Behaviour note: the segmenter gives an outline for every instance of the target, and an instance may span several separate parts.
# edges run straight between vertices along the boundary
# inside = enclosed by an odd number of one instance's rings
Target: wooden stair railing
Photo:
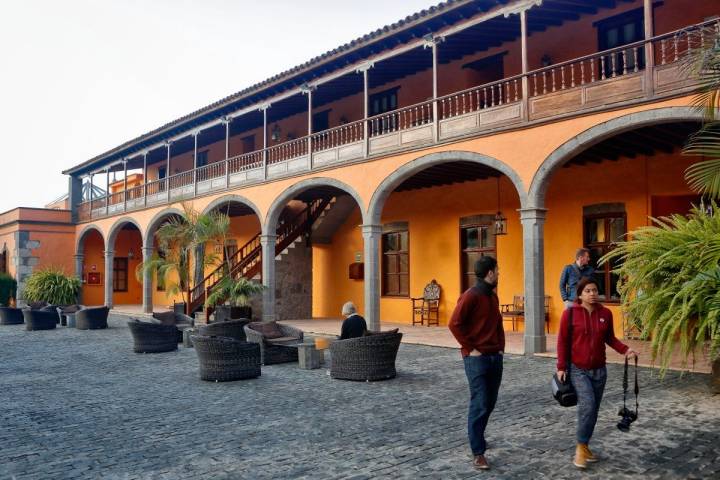
[[[279,226],[277,232],[275,251],[276,256],[280,254],[302,235],[310,232],[313,224],[331,203],[331,199],[323,198],[314,201],[307,207],[300,212],[290,221]],[[230,264],[230,275],[234,278],[244,277],[250,279],[261,273],[262,259],[262,250],[260,240],[260,234],[257,234],[229,258]],[[194,313],[203,306],[209,293],[220,281],[223,277],[226,263],[216,268],[199,283],[188,291],[188,314]],[[210,306],[206,311],[207,319],[214,309]]]

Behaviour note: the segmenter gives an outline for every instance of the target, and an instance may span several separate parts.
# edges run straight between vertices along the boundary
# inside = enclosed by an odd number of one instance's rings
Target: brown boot
[[[576,447],[576,451],[574,459],[574,465],[579,468],[583,469],[587,468],[587,460],[585,452],[585,448],[587,448],[586,444],[582,444],[578,443]]]
[[[490,467],[484,455],[475,455],[473,462],[473,466],[475,469],[484,470],[488,470]]]
[[[587,444],[580,444],[584,451],[585,457],[587,463],[593,463],[598,461],[597,457],[592,453]]]

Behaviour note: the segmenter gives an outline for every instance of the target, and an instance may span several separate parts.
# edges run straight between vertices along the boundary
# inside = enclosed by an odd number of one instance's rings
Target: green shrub
[[[39,271],[31,274],[26,283],[24,294],[25,300],[31,302],[39,302],[43,301],[55,305],[64,305],[76,303],[81,285],[80,280],[74,277],[68,277],[62,271],[51,268]]]
[[[0,273],[0,306],[5,306],[9,305],[9,300],[12,298],[16,298],[17,283],[15,279],[9,275],[5,273]]]

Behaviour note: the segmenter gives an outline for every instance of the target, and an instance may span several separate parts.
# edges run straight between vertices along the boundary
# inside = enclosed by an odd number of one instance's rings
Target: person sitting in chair
[[[354,338],[363,336],[367,329],[366,321],[362,316],[357,313],[357,309],[353,302],[346,302],[342,308],[342,315],[346,317],[342,324],[341,331],[340,340]]]

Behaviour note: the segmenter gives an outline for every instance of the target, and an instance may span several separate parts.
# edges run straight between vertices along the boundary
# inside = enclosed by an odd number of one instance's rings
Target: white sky
[[[67,191],[67,177],[60,172],[155,128],[372,31],[437,3],[433,0],[269,0],[263,1],[221,0],[0,0],[0,144],[2,148],[0,175],[0,213],[18,206],[41,207]]]

